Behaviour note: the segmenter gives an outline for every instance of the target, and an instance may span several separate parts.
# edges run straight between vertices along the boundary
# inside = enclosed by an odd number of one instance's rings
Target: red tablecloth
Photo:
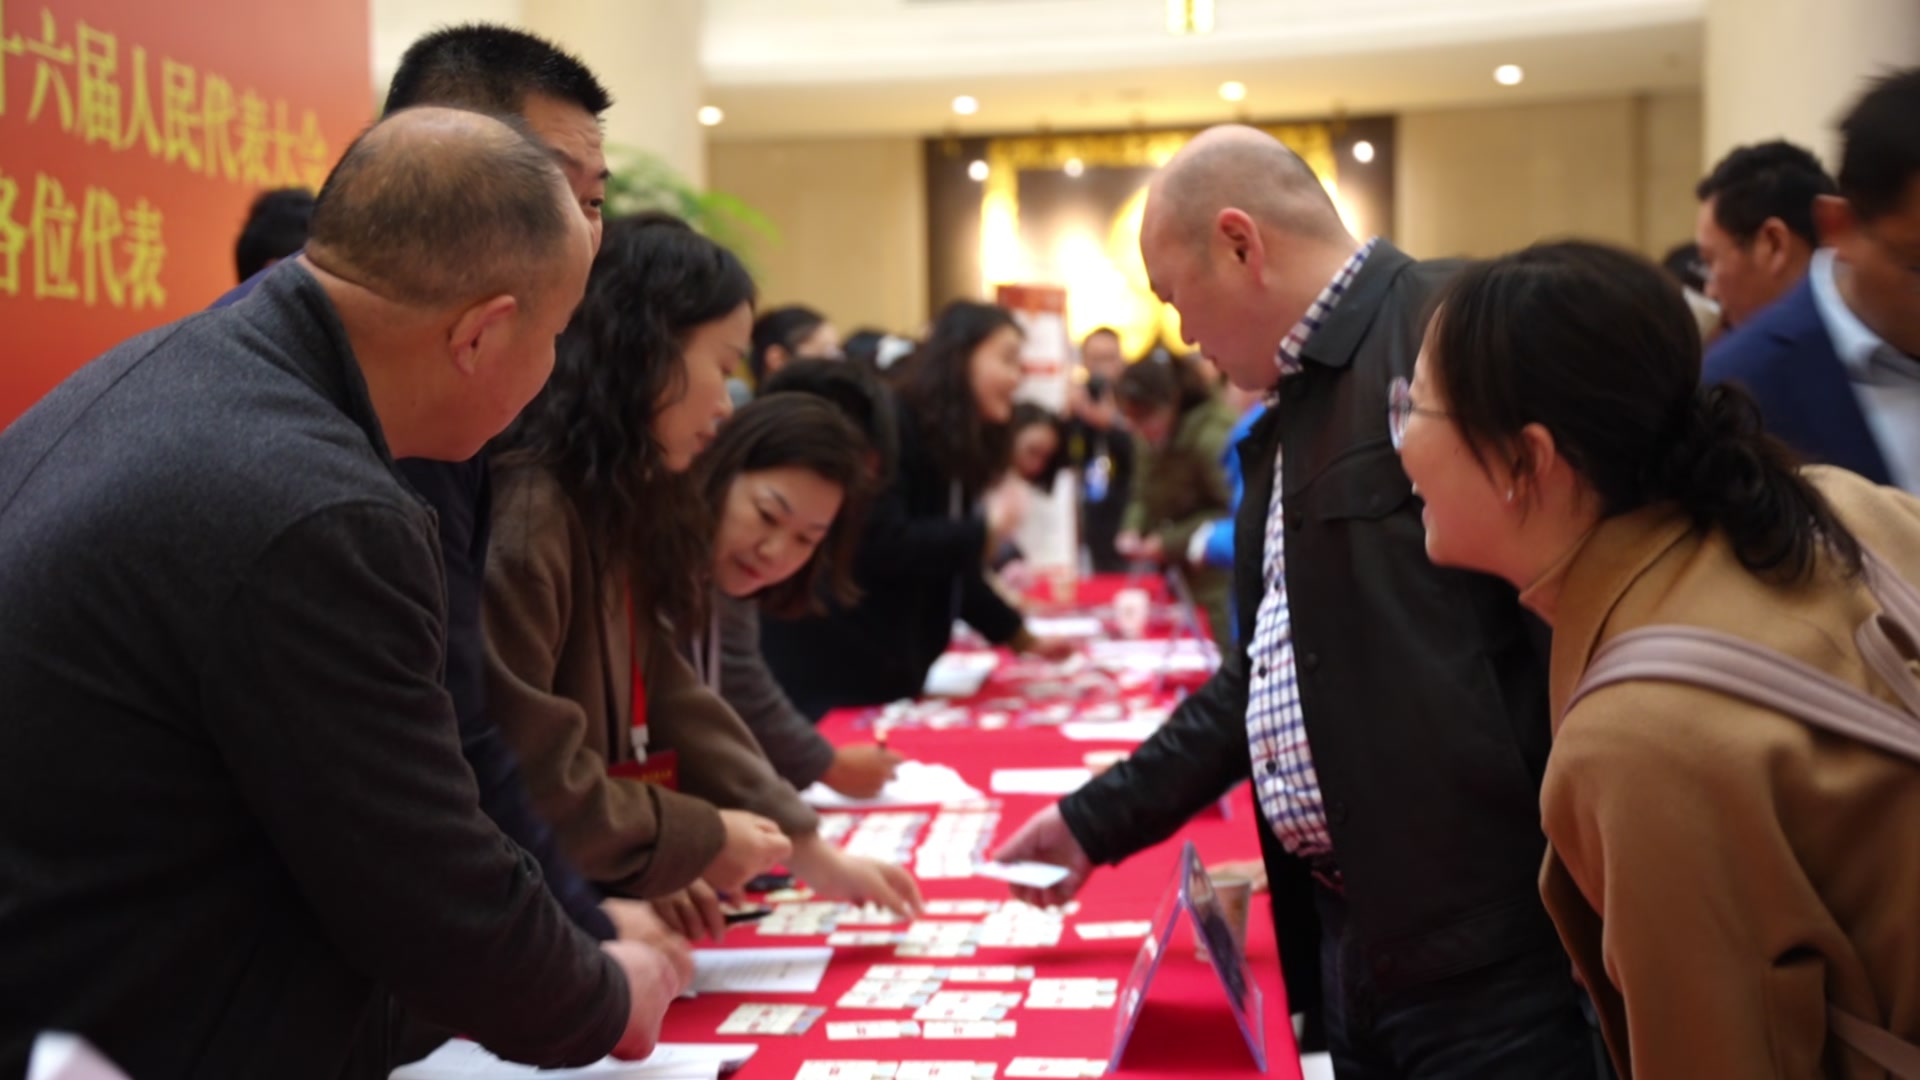
[[[839,947],[818,992],[811,995],[708,995],[673,1006],[662,1036],[670,1042],[751,1041],[761,1048],[739,1075],[745,1080],[789,1080],[807,1060],[974,1060],[1005,1064],[1016,1057],[1108,1058],[1113,1034],[1115,1010],[1012,1010],[1019,1031],[1014,1039],[977,1040],[832,1041],[824,1026],[835,1021],[907,1019],[910,1011],[844,1010],[832,1005],[871,965],[909,963],[952,965],[1031,964],[1039,978],[1101,977],[1124,981],[1141,943],[1136,939],[1084,942],[1072,929],[1073,923],[1149,919],[1168,886],[1183,843],[1191,839],[1207,863],[1259,856],[1251,797],[1244,784],[1228,799],[1226,813],[1209,809],[1169,841],[1095,874],[1080,896],[1082,910],[1069,918],[1059,946],[1048,948],[981,948],[971,959],[897,960],[890,946]],[[1155,976],[1120,1070],[1127,1077],[1255,1076],[1255,1068],[1210,965],[1197,958],[1191,932],[1183,924]],[[1124,743],[1068,741],[1052,727],[1010,727],[999,731],[895,728],[888,743],[910,758],[949,765],[984,793],[996,768],[1076,766],[1089,751],[1125,747]],[[1247,946],[1255,980],[1263,994],[1270,1075],[1290,1080],[1300,1077],[1265,895],[1253,899]],[[718,1037],[714,1031],[738,1004],[802,1002],[830,1009],[821,1021],[801,1036]],[[1006,886],[984,879],[922,881],[927,898],[1006,898]],[[1042,797],[996,796],[1001,802],[996,844],[1051,800]],[[835,742],[863,741],[872,735],[855,727],[864,711],[830,714],[821,728]],[[731,932],[728,946],[758,947],[820,944],[821,938],[761,937],[749,929]],[[1080,603],[1107,596],[1127,582],[1097,579],[1081,584]],[[1022,989],[950,985],[947,989]]]

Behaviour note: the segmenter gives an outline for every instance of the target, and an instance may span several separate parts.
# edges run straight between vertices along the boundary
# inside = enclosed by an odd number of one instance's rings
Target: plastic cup
[[[1217,876],[1210,879],[1232,932],[1235,943],[1244,955],[1253,886],[1252,879],[1238,876]],[[1204,943],[1200,943],[1196,949],[1196,956],[1203,961],[1209,959]]]
[[[1055,604],[1062,607],[1070,607],[1076,603],[1078,575],[1075,568],[1069,565],[1051,567],[1046,574],[1050,597]]]
[[[1128,638],[1140,638],[1146,630],[1150,612],[1150,596],[1144,589],[1128,588],[1116,592],[1113,602],[1114,620],[1121,635]]]

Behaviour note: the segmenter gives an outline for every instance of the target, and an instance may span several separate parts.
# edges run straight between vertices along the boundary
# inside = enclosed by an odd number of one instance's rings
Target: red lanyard
[[[609,763],[608,776],[652,783],[673,790],[678,790],[677,753],[669,748],[647,753],[647,699],[644,682],[643,666],[637,644],[639,640],[636,612],[630,590],[627,596],[627,613],[630,635],[629,650],[632,682],[630,711],[632,756],[627,760]]]
[[[643,663],[638,648],[639,637],[636,614],[631,591],[629,588],[626,603],[630,637],[629,648],[631,675],[631,691],[630,714],[633,742],[636,758],[643,754],[646,743],[647,715],[647,701],[645,692]]]

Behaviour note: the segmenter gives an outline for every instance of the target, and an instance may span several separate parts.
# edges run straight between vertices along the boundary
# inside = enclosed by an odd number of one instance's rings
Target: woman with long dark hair
[[[1699,332],[1676,286],[1640,257],[1584,242],[1541,245],[1468,269],[1443,297],[1410,382],[1393,387],[1390,429],[1425,508],[1426,547],[1433,561],[1502,576],[1552,629],[1552,693],[1557,727],[1541,795],[1550,853],[1542,880],[1546,904],[1596,1005],[1619,1071],[1642,1077],[1885,1076],[1834,1035],[1864,1024],[1912,1042],[1920,1037],[1920,766],[1789,713],[1670,676],[1633,678],[1572,699],[1601,649],[1636,628],[1675,626],[1729,635],[1896,706],[1920,698],[1908,663],[1889,684],[1868,660],[1864,625],[1884,614],[1862,571],[1864,550],[1878,553],[1885,573],[1920,582],[1920,501],[1834,468],[1798,468],[1785,446],[1764,432],[1754,403],[1735,386],[1701,387]]]
[[[877,703],[919,694],[931,664],[947,646],[954,618],[963,618],[990,641],[1058,657],[1072,651],[1066,644],[1035,638],[1025,630],[1020,615],[994,592],[985,579],[985,561],[1013,526],[1013,508],[990,507],[980,515],[981,495],[1006,466],[1009,424],[1022,371],[1020,355],[1024,337],[1011,313],[997,306],[961,301],[944,309],[899,387],[896,420],[897,456],[890,481],[874,505],[856,556],[856,580],[863,595],[858,604],[832,603],[825,614],[763,622],[762,643],[767,662],[796,706],[812,719],[837,706]]]
[[[823,894],[873,898],[909,910],[877,863],[851,859],[817,837],[817,817],[772,770],[738,717],[704,686],[677,649],[682,630],[707,624],[707,554],[713,524],[687,471],[732,410],[724,381],[748,348],[755,287],[736,257],[669,216],[648,214],[609,224],[582,305],[559,342],[554,373],[540,395],[492,448],[496,479],[486,607],[490,711],[520,756],[529,791],[569,856],[606,890],[655,900],[663,919],[684,932],[722,928],[712,890],[730,890],[784,858]]]

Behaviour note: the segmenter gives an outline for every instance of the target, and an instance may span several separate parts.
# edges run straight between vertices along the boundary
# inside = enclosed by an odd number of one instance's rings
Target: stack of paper
[[[831,947],[797,947],[789,948],[694,949],[695,975],[691,989],[697,993],[811,993],[817,991],[833,952]]]
[[[926,696],[952,697],[970,697],[977,694],[998,665],[999,659],[995,652],[983,651],[950,652],[941,655],[930,668],[924,686]]]
[[[645,1062],[624,1062],[611,1058],[580,1068],[548,1070],[503,1061],[477,1044],[460,1038],[447,1043],[421,1061],[393,1070],[390,1080],[596,1080],[715,1080],[721,1074],[737,1070],[758,1048],[752,1044],[660,1044]]]
[[[878,796],[870,799],[854,799],[844,796],[817,782],[801,793],[803,800],[813,807],[824,809],[857,809],[925,805],[941,805],[979,800],[984,797],[982,792],[970,785],[952,767],[907,760],[897,767],[895,778],[886,785]]]
[[[1087,768],[1030,768],[1026,769],[998,769],[993,772],[990,785],[994,794],[1055,796],[1070,794],[1089,781],[1093,775]]]

